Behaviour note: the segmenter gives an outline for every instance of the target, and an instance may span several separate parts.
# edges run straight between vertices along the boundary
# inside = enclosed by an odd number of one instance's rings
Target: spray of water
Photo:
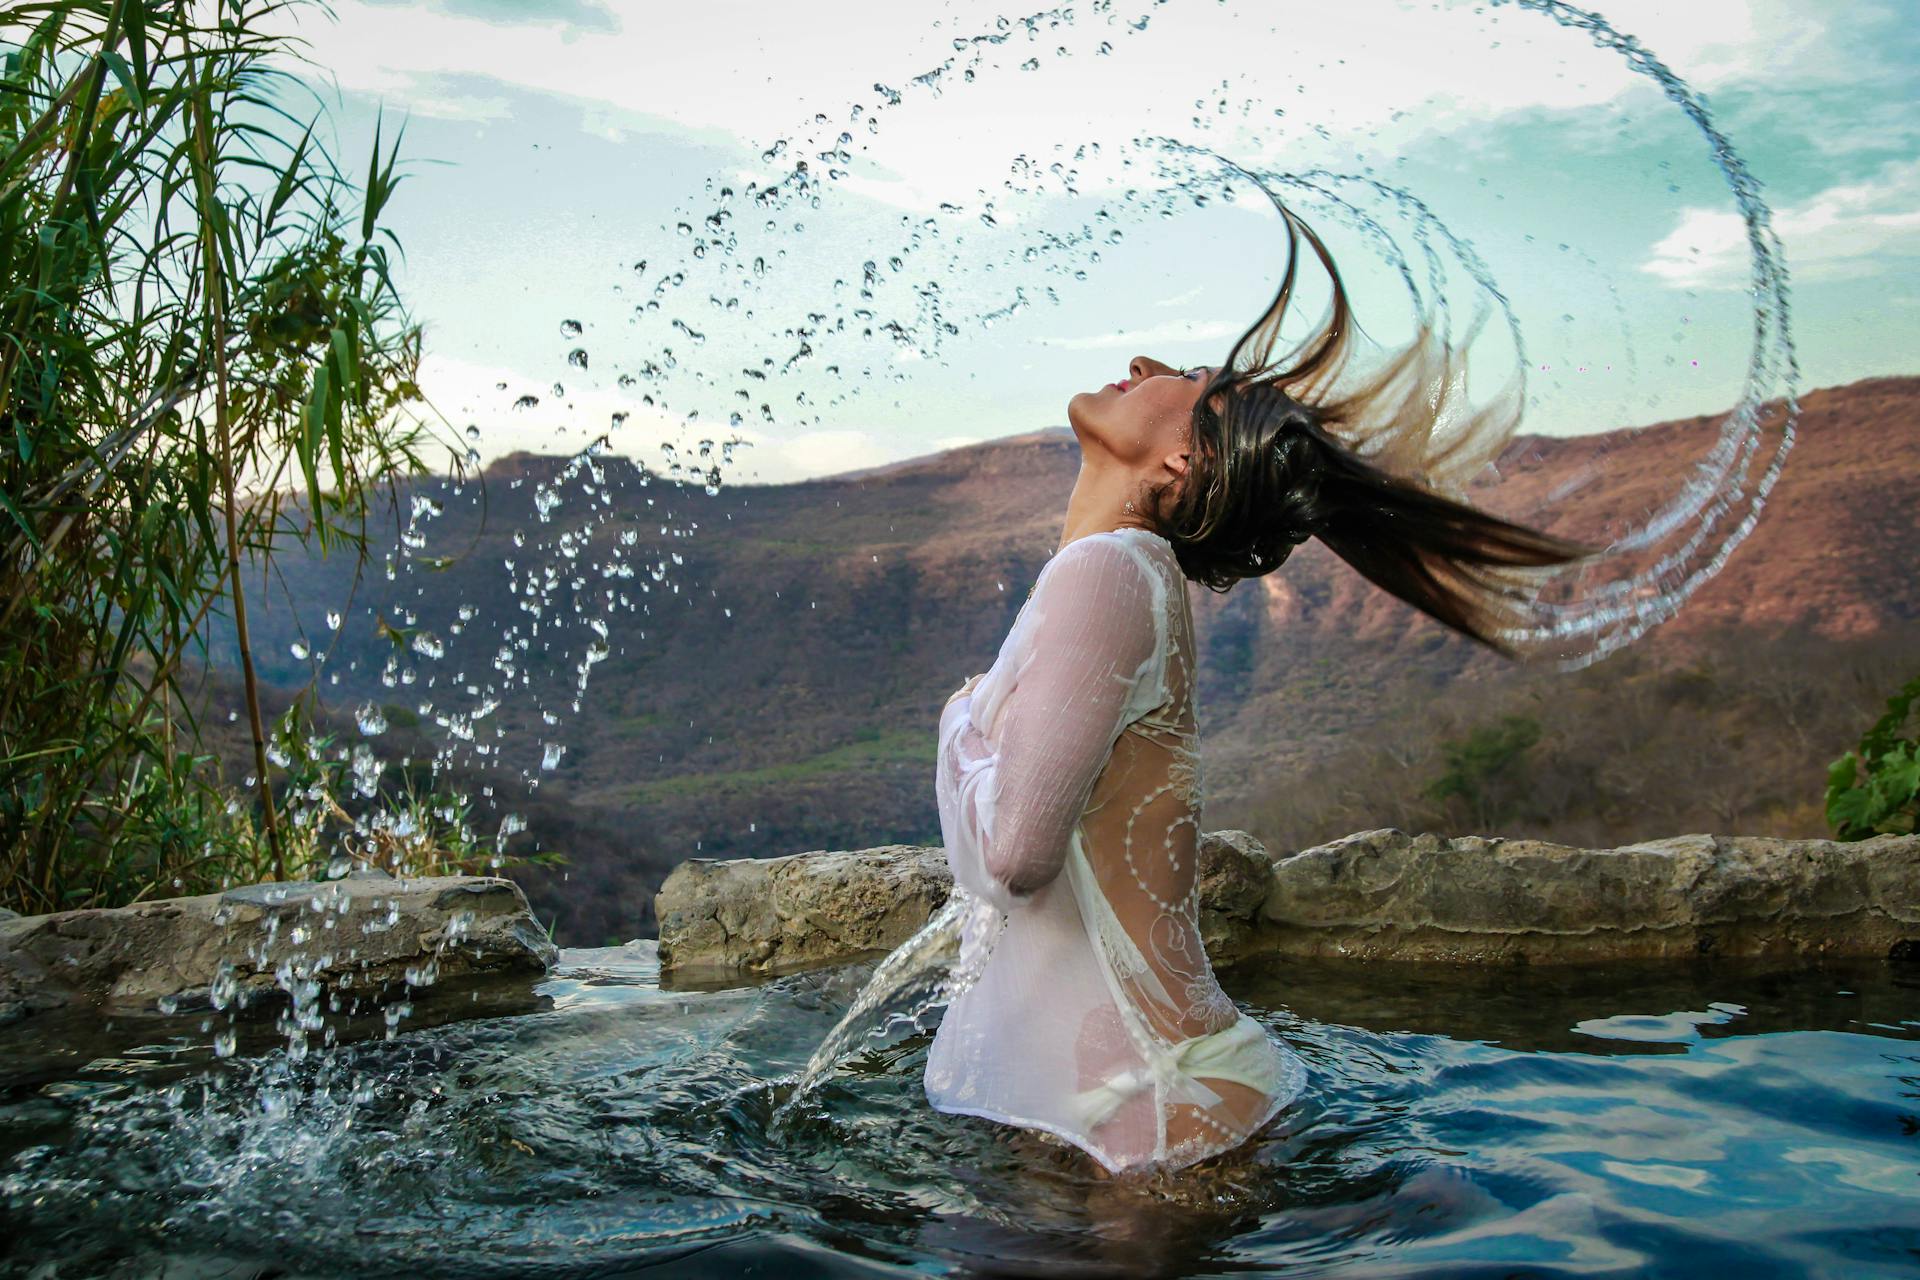
[[[809,1095],[854,1051],[863,1044],[921,1030],[924,1017],[962,992],[971,981],[959,961],[961,939],[967,918],[979,909],[964,892],[956,892],[925,926],[882,960],[848,1009],[810,1057],[785,1100],[774,1110],[769,1130],[776,1135],[784,1131]]]
[[[952,189],[871,195],[957,98],[978,105],[1076,62],[1129,56],[1171,31],[1161,0],[1130,12],[1113,3],[1055,8],[950,30],[946,57],[767,142],[754,169],[711,177],[617,286],[628,329],[611,353],[588,347],[582,320],[560,321],[568,375],[606,379],[633,397],[596,440],[550,478],[533,480],[538,527],[515,535],[525,552],[504,562],[509,615],[461,619],[475,635],[437,635],[390,660],[381,676],[391,687],[421,678],[413,657],[457,669],[425,674],[420,713],[445,733],[436,767],[514,768],[531,787],[562,762],[564,721],[580,709],[595,665],[618,647],[644,642],[660,596],[679,595],[677,539],[697,536],[699,496],[716,496],[755,443],[739,434],[832,426],[894,405],[1040,306],[1082,306],[1130,238],[1208,237],[1221,210],[1240,218],[1280,198],[1338,237],[1349,273],[1381,281],[1361,316],[1387,320],[1396,291],[1409,324],[1467,316],[1454,335],[1473,351],[1475,374],[1528,392],[1532,359],[1520,309],[1478,245],[1401,171],[1416,102],[1342,134],[1332,124],[1343,103],[1281,102],[1306,88],[1305,72],[1205,86],[1180,130],[1078,138],[1006,135],[999,184],[958,191],[982,170],[968,168]],[[1650,84],[1691,127],[1745,224],[1752,256],[1752,353],[1732,406],[1690,477],[1628,527],[1607,530],[1608,553],[1543,590],[1530,621],[1506,637],[1519,648],[1575,667],[1599,659],[1673,615],[1750,532],[1792,443],[1797,371],[1789,331],[1786,269],[1759,187],[1694,90],[1639,42],[1592,13],[1552,0],[1502,0],[1447,13],[1447,25],[1482,39],[1506,11],[1529,25],[1548,22],[1609,55],[1618,75]],[[1560,241],[1554,263],[1583,259],[1613,316],[1592,322],[1608,338],[1610,383],[1583,384],[1547,407],[1594,401],[1615,415],[1574,425],[1620,426],[1641,363],[1620,286],[1599,258]],[[1226,3],[1208,20],[1257,44],[1271,13]],[[537,705],[540,724],[528,741],[511,742],[505,716],[479,723],[516,695]],[[662,434],[657,469],[614,439],[643,429]],[[1313,84],[1383,86],[1357,58],[1351,71]],[[439,567],[415,541],[400,548],[410,573]],[[1386,2],[1380,21],[1413,21],[1415,9]],[[1368,24],[1351,14],[1333,29],[1352,41]],[[1533,264],[1502,244],[1501,261]],[[1288,14],[1292,36],[1312,15]],[[643,501],[643,520],[619,509]]]
[[[1723,421],[1714,444],[1673,499],[1614,541],[1604,561],[1585,570],[1564,600],[1537,603],[1538,620],[1511,635],[1519,646],[1560,651],[1567,666],[1583,666],[1619,648],[1671,616],[1715,573],[1752,530],[1794,442],[1799,369],[1791,335],[1788,275],[1783,252],[1758,182],[1711,117],[1699,95],[1633,36],[1613,30],[1599,15],[1553,0],[1512,0],[1620,55],[1632,70],[1651,79],[1697,129],[1727,185],[1743,222],[1752,259],[1753,343],[1747,375],[1738,402]],[[1766,451],[1769,432],[1775,437],[1758,477],[1750,479],[1755,461]],[[1768,414],[1767,402],[1778,396],[1784,403]]]
[[[1156,133],[1054,148],[1051,160],[1016,154],[1000,191],[973,203],[945,202],[923,216],[901,215],[893,242],[828,280],[830,257],[807,263],[819,276],[770,293],[806,223],[794,211],[820,210],[854,168],[854,127],[871,137],[916,91],[936,98],[956,77],[971,85],[984,74],[983,53],[1025,31],[1031,41],[1044,26],[1061,59],[1090,42],[1069,9],[1059,8],[953,40],[954,55],[897,91],[877,83],[878,105],[852,105],[845,130],[822,114],[812,129],[769,145],[761,160],[787,166],[776,179],[714,190],[714,204],[675,226],[689,252],[660,267],[639,314],[648,317],[684,289],[719,310],[700,327],[673,315],[668,326],[682,341],[663,342],[640,376],[663,389],[671,383],[688,421],[722,413],[731,427],[779,421],[771,389],[786,380],[801,423],[819,424],[820,413],[909,378],[902,366],[943,363],[956,341],[1007,322],[1095,275],[1103,255],[1137,226],[1261,198],[1305,211],[1320,225],[1342,227],[1397,280],[1412,319],[1452,334],[1455,310],[1471,314],[1456,341],[1493,353],[1479,357],[1523,393],[1530,364],[1520,314],[1479,251],[1408,184],[1382,175],[1377,165],[1284,167]],[[1583,37],[1653,84],[1696,130],[1743,220],[1752,257],[1752,352],[1736,401],[1694,471],[1667,501],[1612,537],[1605,554],[1543,589],[1528,621],[1504,637],[1518,648],[1577,668],[1602,658],[1674,615],[1752,530],[1793,442],[1798,370],[1790,334],[1786,267],[1758,185],[1695,91],[1635,38],[1615,30],[1596,14],[1553,0],[1494,0]],[[815,1056],[775,1118],[781,1124],[853,1048],[920,1020],[954,992],[950,972],[964,908],[950,907],[885,961]],[[1620,290],[1608,281],[1622,374],[1636,374],[1639,363]],[[682,364],[685,351],[732,340],[730,359]],[[1221,96],[1219,113],[1265,118],[1264,104]],[[754,318],[752,298],[778,318],[777,341]],[[1112,43],[1098,39],[1094,56],[1111,54]],[[1143,33],[1151,13],[1124,26]],[[1094,7],[1110,28],[1113,6]],[[736,208],[761,220],[749,228]]]
[[[745,165],[712,175],[654,240],[638,246],[615,286],[618,337],[574,314],[555,320],[565,370],[548,388],[498,387],[505,416],[590,385],[626,397],[586,447],[557,464],[496,470],[490,500],[526,512],[489,600],[426,603],[451,547],[435,552],[431,526],[451,502],[482,500],[472,485],[413,495],[399,542],[365,611],[391,643],[380,653],[343,651],[326,678],[350,686],[364,739],[389,732],[381,701],[403,696],[435,739],[434,771],[499,772],[532,789],[566,762],[565,722],[583,708],[597,667],[671,623],[670,609],[719,606],[682,591],[683,549],[760,435],[907,416],[914,398],[957,386],[971,360],[1046,338],[1040,311],[1079,316],[1149,250],[1232,238],[1280,197],[1333,240],[1365,323],[1437,321],[1471,351],[1475,374],[1524,387],[1530,412],[1556,412],[1562,429],[1617,427],[1641,406],[1644,344],[1629,325],[1624,281],[1549,224],[1539,245],[1501,243],[1476,219],[1505,196],[1438,198],[1433,176],[1405,163],[1450,108],[1504,91],[1486,70],[1544,58],[1545,40],[1562,40],[1571,82],[1612,69],[1622,103],[1648,86],[1685,125],[1741,217],[1751,255],[1751,354],[1732,403],[1692,472],[1666,500],[1608,536],[1608,554],[1542,591],[1531,620],[1507,639],[1570,667],[1597,660],[1674,615],[1752,530],[1793,442],[1796,376],[1785,263],[1758,185],[1695,91],[1639,42],[1588,11],[1551,0],[1434,8],[1380,0],[1372,14],[1225,1],[1168,12],[1173,0],[1096,0],[978,23],[942,17],[943,56],[772,139]],[[976,114],[1002,101],[1025,103],[1048,76],[1125,66],[1127,76],[1076,126]],[[854,1021],[923,989],[952,951],[954,922],[945,918],[878,973]],[[1568,281],[1550,301],[1565,323],[1590,302],[1594,379],[1559,382],[1531,348],[1567,349],[1561,326],[1539,333],[1537,277]],[[1424,88],[1369,42],[1401,26],[1415,33]],[[362,742],[346,752],[357,791],[371,795],[387,766]],[[526,824],[480,787],[498,851]],[[954,150],[951,181],[914,161],[936,136]],[[294,657],[319,663],[335,652],[343,619],[331,612],[326,650],[301,643]],[[1176,85],[1192,106],[1171,115],[1149,87]],[[1250,283],[1242,325],[1267,298],[1265,273]],[[1207,71],[1194,78],[1197,27],[1209,31]],[[821,1050],[830,1060],[858,1038],[851,1026]],[[355,819],[364,840],[391,817]],[[1302,55],[1317,33],[1336,54]],[[1379,101],[1405,84],[1406,104]],[[1188,318],[1196,332],[1222,317]]]

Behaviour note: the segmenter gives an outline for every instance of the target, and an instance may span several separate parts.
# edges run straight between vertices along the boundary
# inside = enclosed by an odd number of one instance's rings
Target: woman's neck
[[[1128,526],[1144,526],[1146,522],[1137,511],[1128,511],[1125,506],[1139,487],[1137,479],[1129,472],[1116,468],[1090,465],[1084,458],[1069,501],[1057,552],[1080,537]]]

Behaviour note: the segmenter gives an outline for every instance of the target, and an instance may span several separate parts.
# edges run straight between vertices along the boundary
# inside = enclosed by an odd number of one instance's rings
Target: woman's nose
[[[1147,377],[1172,372],[1171,367],[1146,356],[1136,356],[1130,361],[1129,368],[1130,378],[1135,381]]]

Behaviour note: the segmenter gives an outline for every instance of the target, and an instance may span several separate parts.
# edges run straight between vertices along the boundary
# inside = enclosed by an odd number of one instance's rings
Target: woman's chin
[[[1092,393],[1082,392],[1071,397],[1067,405],[1067,423],[1077,437],[1083,436],[1084,428],[1083,408],[1092,398]]]

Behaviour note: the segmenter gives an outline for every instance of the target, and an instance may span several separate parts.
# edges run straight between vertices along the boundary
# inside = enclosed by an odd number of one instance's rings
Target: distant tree
[[[1500,784],[1515,782],[1522,759],[1541,736],[1540,723],[1527,715],[1504,715],[1496,724],[1477,726],[1464,737],[1441,743],[1444,771],[1424,788],[1423,794],[1433,800],[1446,801],[1456,799],[1465,804],[1482,830],[1493,828],[1511,816],[1507,798],[1515,789]]]
[[[1916,701],[1920,701],[1920,677],[1915,677],[1886,702],[1886,713],[1867,731],[1856,748],[1833,762],[1828,771],[1825,806],[1826,819],[1839,840],[1860,840],[1880,834],[1906,834],[1914,832],[1920,815],[1920,741],[1899,735]]]

